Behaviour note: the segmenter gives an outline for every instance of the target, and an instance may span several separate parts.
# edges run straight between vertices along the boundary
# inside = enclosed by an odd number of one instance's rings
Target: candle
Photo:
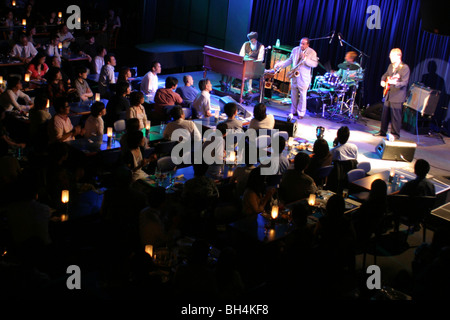
[[[151,125],[151,121],[149,120],[147,120],[146,123],[146,127],[147,133],[150,129]]]
[[[108,127],[107,130],[107,137],[110,138],[112,137],[113,132],[113,128],[112,127]]]
[[[69,201],[69,190],[62,190],[61,201],[63,203],[68,203]]]
[[[0,85],[3,85],[3,76],[0,76]]]
[[[272,208],[271,215],[272,219],[276,219],[278,217],[279,209],[278,205],[273,205]]]
[[[12,1],[12,6],[16,6],[16,1]]]
[[[24,76],[24,80],[25,82],[29,82],[30,80],[30,74],[26,73]]]
[[[46,109],[49,109],[50,105],[50,102],[48,98],[47,100]]]
[[[66,214],[62,214],[61,217],[61,221],[63,222],[68,220],[68,215]]]
[[[151,256],[149,257],[153,257],[153,245],[146,245],[145,248],[145,252]]]
[[[25,26],[26,26],[26,19],[22,19],[22,25]]]
[[[395,168],[391,168],[389,178],[389,183],[392,183],[393,179],[395,175]]]
[[[96,93],[95,96],[95,101],[100,101],[100,93]]]
[[[315,205],[316,195],[314,194],[310,194],[308,201],[308,203],[310,206],[314,206]]]
[[[291,149],[294,143],[294,139],[293,137],[289,137],[288,142],[288,148]]]
[[[62,18],[62,12],[58,12],[58,17],[61,18]]]
[[[229,160],[230,162],[234,162],[236,159],[236,155],[234,151],[231,151],[229,156]]]
[[[60,43],[62,42],[58,43],[58,49],[61,50],[62,48],[62,43]]]

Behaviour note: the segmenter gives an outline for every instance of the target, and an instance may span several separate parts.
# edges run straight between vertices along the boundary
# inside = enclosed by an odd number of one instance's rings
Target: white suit
[[[318,66],[318,60],[317,53],[311,47],[307,47],[304,53],[306,57],[304,61],[297,69],[300,73],[298,77],[293,77],[291,80],[291,102],[292,100],[291,111],[292,114],[298,113],[299,116],[303,117],[306,112],[306,103],[307,91],[311,82],[312,74],[311,69]],[[300,59],[301,49],[299,45],[293,49],[289,58],[288,59],[277,64],[274,68],[284,68],[292,64],[292,69],[302,60]]]

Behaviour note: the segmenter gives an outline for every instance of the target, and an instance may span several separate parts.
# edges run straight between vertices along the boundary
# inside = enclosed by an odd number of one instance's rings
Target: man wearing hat
[[[258,36],[257,32],[252,31],[246,36],[249,40],[242,45],[240,52],[240,56],[244,56],[247,59],[252,59],[258,61],[263,61],[264,57],[264,45],[257,41]],[[252,79],[248,79],[248,91],[251,92],[252,90]]]
[[[293,117],[298,115],[299,120],[303,118],[306,112],[307,91],[311,82],[312,73],[312,69],[318,66],[318,60],[317,53],[309,45],[309,39],[305,37],[300,40],[300,46],[294,47],[289,58],[283,61],[277,62],[273,68],[277,71],[288,66],[292,66],[291,70],[293,74],[291,80],[291,101],[292,101],[289,119],[293,119]]]

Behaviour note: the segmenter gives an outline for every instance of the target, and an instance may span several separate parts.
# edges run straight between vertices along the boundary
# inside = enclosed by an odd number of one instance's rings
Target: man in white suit
[[[284,61],[281,61],[275,64],[274,69],[278,70],[286,67],[292,65],[291,70],[298,70],[298,76],[292,76],[291,81],[291,101],[292,101],[289,119],[293,119],[293,117],[298,116],[298,119],[302,119],[306,112],[307,91],[311,82],[312,74],[312,69],[318,66],[318,60],[317,53],[313,49],[309,47],[309,39],[305,37],[300,40],[300,46],[295,47],[292,51],[290,57]]]

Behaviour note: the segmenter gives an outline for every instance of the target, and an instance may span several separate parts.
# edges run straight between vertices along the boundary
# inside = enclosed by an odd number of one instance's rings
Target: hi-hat
[[[346,63],[342,63],[338,65],[338,68],[348,70],[346,69],[351,70],[357,70],[361,67],[357,66],[359,65]]]

